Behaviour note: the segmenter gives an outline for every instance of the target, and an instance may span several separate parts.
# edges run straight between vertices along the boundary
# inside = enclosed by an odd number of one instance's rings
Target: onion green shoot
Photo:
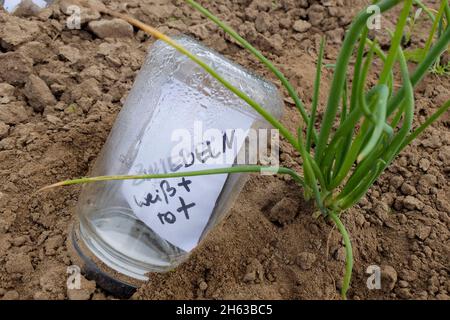
[[[404,35],[404,43],[407,44],[410,42],[415,25],[421,10],[425,11],[433,24],[426,40],[425,46],[422,48],[405,49],[405,55],[408,61],[412,61],[418,63],[422,61],[429,50],[436,36],[439,38],[444,30],[447,26],[450,20],[450,8],[448,0],[441,0],[438,10],[434,10],[427,7],[419,0],[414,0],[415,3],[419,8],[414,15],[408,19],[409,29]],[[450,61],[442,65],[441,56],[438,56],[433,64],[430,68],[431,73],[438,75],[450,75]]]
[[[414,33],[416,26],[416,24],[420,17],[423,11],[424,10],[420,7],[408,17],[407,25],[408,25],[407,31],[404,33],[404,37],[402,43],[404,45],[409,45],[411,41],[412,35]],[[433,19],[431,15],[430,18],[433,22],[434,21],[434,17]]]
[[[325,43],[321,43],[314,86],[312,105],[309,112],[286,77],[259,51],[232,29],[209,11],[193,0],[184,0],[190,5],[208,18],[248,50],[276,76],[294,101],[303,121],[293,133],[251,98],[225,80],[210,66],[169,37],[155,29],[129,16],[108,10],[104,13],[123,19],[153,36],[167,43],[199,65],[214,78],[248,104],[279,131],[300,155],[303,165],[303,173],[286,168],[274,168],[259,166],[236,166],[229,168],[167,174],[158,174],[92,177],[59,182],[43,189],[108,180],[150,179],[231,173],[254,173],[268,171],[290,175],[303,190],[305,198],[313,197],[323,217],[332,220],[343,237],[346,253],[346,265],[341,294],[345,300],[350,285],[353,263],[353,255],[350,237],[341,219],[341,215],[349,208],[357,204],[377,179],[401,151],[440,116],[450,108],[450,99],[412,133],[414,111],[414,87],[420,82],[443,52],[448,48],[450,41],[450,30],[448,23],[434,43],[427,41],[422,59],[411,75],[409,70],[401,42],[413,4],[417,4],[436,22],[444,16],[449,18],[448,1],[440,9],[436,16],[418,0],[384,0],[376,2],[382,14],[403,2],[403,7],[392,35],[391,46],[386,54],[375,41],[370,41],[367,25],[370,15],[365,9],[356,16],[347,33],[336,62],[333,66],[334,72],[326,106],[319,129],[315,125],[318,107]],[[377,83],[371,87],[368,80],[373,67],[372,59],[379,59],[383,65]],[[395,83],[394,70],[400,69],[401,82]],[[349,74],[349,66],[355,54],[353,75]],[[347,81],[352,75],[353,80],[349,91]]]

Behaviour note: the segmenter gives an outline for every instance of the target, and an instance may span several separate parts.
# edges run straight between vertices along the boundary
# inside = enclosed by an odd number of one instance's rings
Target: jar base
[[[79,223],[75,222],[69,229],[68,246],[69,255],[73,263],[79,267],[84,275],[88,280],[94,280],[97,284],[100,287],[109,293],[118,298],[128,299],[135,293],[137,289],[143,282],[139,280],[126,276],[116,271],[98,259],[89,249],[79,235]]]

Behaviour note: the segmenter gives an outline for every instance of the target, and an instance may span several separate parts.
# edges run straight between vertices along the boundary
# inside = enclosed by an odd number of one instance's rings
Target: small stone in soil
[[[398,188],[403,184],[404,180],[404,178],[403,177],[399,175],[396,175],[392,177],[391,176],[390,183],[394,188]]]
[[[430,137],[424,140],[422,140],[422,145],[427,148],[436,149],[437,149],[442,146],[442,143],[438,134],[432,134]]]
[[[56,104],[56,100],[51,91],[45,82],[39,77],[34,75],[30,75],[26,84],[24,93],[28,100],[29,105],[33,107],[36,112],[42,112],[46,106],[51,106]]]
[[[57,125],[62,123],[62,122],[58,117],[51,115],[47,115],[46,117],[47,121],[54,125]]]
[[[391,266],[387,265],[383,265],[382,267],[381,265],[381,280],[382,288],[385,292],[389,292],[393,290],[397,282],[397,273],[395,269]]]
[[[0,105],[0,121],[6,124],[10,125],[14,125],[23,122],[28,119],[28,115],[27,111],[24,106],[23,102],[19,101],[15,102],[12,102],[6,105]]]
[[[43,292],[54,294],[62,294],[66,285],[67,279],[66,270],[66,266],[62,264],[58,264],[58,265],[47,267],[39,279],[39,285]]]
[[[268,214],[269,220],[273,222],[277,222],[284,225],[290,222],[295,218],[297,213],[298,203],[294,200],[288,197],[284,197],[271,208]]]
[[[266,32],[269,28],[271,24],[271,19],[269,14],[264,12],[260,14],[259,14],[255,21],[255,27],[258,32],[262,33]]]
[[[438,157],[442,162],[443,160],[444,165],[448,166],[449,164],[450,166],[450,146],[446,146],[440,149]]]
[[[34,271],[34,269],[31,263],[31,260],[29,256],[22,253],[17,253],[19,254],[13,254],[9,255],[5,266],[8,273],[16,273],[25,274],[30,273]]]
[[[419,161],[419,168],[423,170],[424,171],[428,171],[428,170],[430,166],[430,162],[429,160],[425,158],[421,158]]]
[[[38,291],[34,293],[33,298],[35,300],[48,300],[50,299],[50,295],[46,292],[42,291]]]
[[[207,283],[204,281],[202,281],[201,283],[200,281],[199,288],[201,291],[205,291],[208,287]]]
[[[418,226],[415,232],[416,237],[422,241],[429,237],[429,236],[431,232],[431,227],[429,226]]]
[[[5,124],[4,122],[0,122],[0,139],[2,139],[8,136],[9,128],[10,128],[9,125]]]
[[[133,27],[127,22],[123,20],[119,19],[113,19],[111,20],[107,20],[93,21],[89,22],[88,27],[89,25],[90,30],[100,38],[104,39],[105,38],[114,38],[129,37],[133,36]]]
[[[63,239],[61,235],[57,235],[47,239],[45,243],[45,252],[47,255],[51,255],[55,253],[58,248],[63,245]]]
[[[389,207],[388,206],[386,203],[380,201],[374,206],[373,210],[375,214],[380,220],[384,222],[384,221],[388,220]]]
[[[412,195],[410,196],[417,194],[417,191],[414,186],[411,185],[405,182],[405,183],[402,184],[401,189],[401,190],[404,195]]]
[[[404,299],[411,299],[412,297],[411,292],[409,288],[400,288],[395,291],[399,298]]]
[[[313,26],[318,26],[321,24],[325,17],[325,8],[322,6],[318,4],[312,4],[308,10],[308,14],[309,20]]]
[[[417,272],[411,270],[405,269],[400,272],[400,278],[404,280],[409,282],[413,282],[413,281],[417,280]]]
[[[18,300],[19,298],[20,297],[18,292],[14,290],[10,290],[12,291],[7,291],[4,295],[2,299],[3,300]]]
[[[59,49],[59,55],[63,58],[72,63],[75,63],[80,60],[81,54],[80,56],[80,51],[76,48],[72,46],[68,45],[64,45],[66,46],[61,46]]]
[[[293,28],[294,30],[300,33],[303,33],[307,31],[311,28],[311,24],[309,22],[302,20],[298,20],[294,22]]]
[[[80,282],[81,282],[80,289],[72,289],[68,288],[67,291],[67,295],[70,301],[71,300],[88,300],[92,297],[91,296],[95,291],[96,287],[96,283],[93,281],[89,281],[81,275],[79,276],[81,277]]]
[[[345,247],[341,247],[335,252],[334,256],[337,261],[342,261],[343,263],[346,259],[346,252]]]
[[[429,194],[432,187],[436,185],[437,181],[437,177],[431,174],[426,174],[422,176],[421,176],[418,181],[416,187],[418,191],[422,194]]]
[[[252,282],[256,280],[256,273],[257,272],[253,271],[251,272],[250,272],[244,275],[243,280],[245,282]]]
[[[405,197],[403,201],[403,205],[406,209],[411,210],[419,210],[423,209],[424,205],[420,200],[412,196],[409,195]]]
[[[450,300],[450,296],[444,293],[440,293],[436,295],[436,299],[439,300],[447,301]]]
[[[32,70],[32,62],[20,53],[16,52],[8,52],[4,54],[0,53],[0,81],[3,81],[13,85],[25,83],[29,74],[31,74]]]
[[[264,269],[260,262],[256,259],[251,259],[250,263],[247,266],[246,273],[243,279],[244,282],[260,282],[263,280],[264,274]]]
[[[0,104],[6,104],[15,99],[14,95],[15,87],[7,83],[0,83]]]
[[[312,268],[313,265],[316,260],[316,258],[315,254],[308,252],[303,252],[299,254],[296,260],[297,266],[298,264],[300,268],[304,270],[308,270]]]

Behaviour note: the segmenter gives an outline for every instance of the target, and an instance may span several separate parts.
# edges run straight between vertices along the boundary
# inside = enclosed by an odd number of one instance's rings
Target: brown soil
[[[146,50],[153,40],[119,21],[105,22],[95,10],[84,9],[82,30],[68,30],[65,26],[67,1],[62,1],[36,16],[13,17],[0,9],[0,299],[55,299],[76,298],[66,293],[66,269],[71,263],[66,246],[67,230],[80,189],[76,186],[36,195],[37,188],[65,179],[86,175],[102,146],[140,66]],[[156,275],[135,294],[136,299],[236,299],[337,299],[344,268],[344,252],[340,236],[330,223],[313,217],[311,207],[302,200],[301,191],[291,180],[284,177],[255,176],[250,179],[228,218],[221,223],[194,252],[191,258],[174,272]],[[355,268],[349,297],[353,299],[449,299],[450,153],[449,113],[402,153],[359,204],[343,216],[353,241],[355,258]],[[363,4],[355,0],[218,0],[202,2],[235,28],[274,61],[293,83],[308,106],[311,100],[318,46],[322,34],[328,37],[326,63],[334,61],[344,34],[353,14]],[[187,33],[243,65],[277,81],[246,52],[180,0],[131,0],[126,2],[107,0],[106,5],[111,8],[126,8],[132,15],[170,34]],[[417,109],[415,126],[419,124],[449,97],[450,84],[448,76],[429,76],[416,90]],[[370,265],[382,265],[383,290],[367,290],[365,270]],[[281,158],[284,166],[300,168],[299,155],[283,142]],[[110,298],[93,283],[85,281],[81,299],[99,299]],[[300,118],[287,98],[283,122],[293,129]],[[325,102],[331,71],[326,70],[320,105]],[[417,36],[413,41],[423,43],[424,36]],[[382,23],[394,24],[387,15]]]

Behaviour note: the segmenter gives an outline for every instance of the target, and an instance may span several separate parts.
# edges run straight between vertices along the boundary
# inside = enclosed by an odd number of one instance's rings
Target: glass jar
[[[153,45],[106,142],[89,176],[121,175],[186,171],[228,167],[236,164],[237,155],[245,152],[245,140],[249,129],[268,128],[268,124],[249,106],[207,73],[199,66],[162,41],[156,41]],[[75,258],[87,274],[101,286],[117,295],[129,295],[140,281],[149,280],[147,273],[170,271],[188,257],[189,253],[222,218],[226,215],[245,182],[246,174],[221,174],[199,177],[98,182],[84,185],[77,207],[78,218],[74,225],[71,235]],[[242,90],[276,117],[281,117],[283,102],[275,86],[223,57],[190,38],[182,36],[174,39],[211,66],[234,86]],[[220,153],[215,151],[221,151],[229,161],[215,161],[210,161]],[[223,149],[210,150],[211,141],[219,142]],[[208,137],[208,129],[217,135]],[[177,155],[182,161],[173,161]],[[242,129],[240,137],[235,133]]]

